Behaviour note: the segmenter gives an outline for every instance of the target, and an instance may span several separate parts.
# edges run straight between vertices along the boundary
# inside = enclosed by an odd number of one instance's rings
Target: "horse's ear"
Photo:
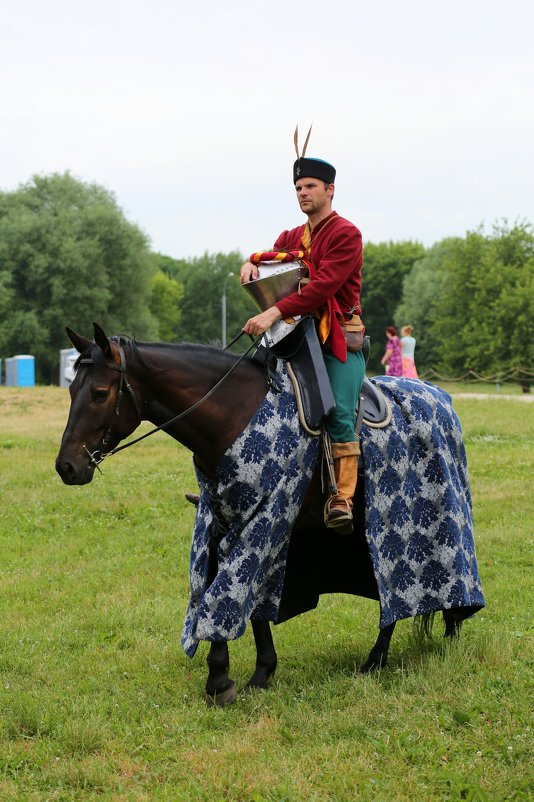
[[[93,322],[94,336],[95,341],[97,345],[101,348],[107,358],[111,360],[112,353],[112,349],[111,344],[107,336],[103,330],[97,322]]]
[[[66,332],[72,344],[80,354],[81,353],[86,350],[93,345],[93,341],[83,336],[78,334],[71,329],[67,325]]]

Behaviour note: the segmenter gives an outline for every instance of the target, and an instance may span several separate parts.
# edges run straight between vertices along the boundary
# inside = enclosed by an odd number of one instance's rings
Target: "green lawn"
[[[532,686],[532,556],[534,508],[534,406],[513,401],[457,400],[455,405],[465,431],[475,508],[476,543],[487,608],[466,623],[460,641],[444,645],[439,626],[432,641],[419,643],[409,622],[399,623],[392,642],[389,667],[373,677],[355,674],[377,634],[378,605],[370,601],[337,595],[324,598],[317,610],[274,629],[280,667],[269,692],[239,696],[236,705],[223,710],[206,708],[203,698],[206,646],[191,661],[182,653],[179,640],[188,596],[188,557],[194,511],[182,495],[195,486],[190,454],[161,433],[107,461],[93,483],[85,487],[64,487],[53,466],[67,414],[68,392],[58,388],[0,388],[0,633],[0,801],[161,800],[253,802],[394,802],[531,800],[532,720],[528,701]],[[255,662],[251,635],[231,644],[232,672],[240,688],[247,680]]]

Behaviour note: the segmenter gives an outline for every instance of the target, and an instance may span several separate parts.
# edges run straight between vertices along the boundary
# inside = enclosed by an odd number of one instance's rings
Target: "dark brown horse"
[[[67,485],[81,485],[90,482],[103,456],[110,453],[146,419],[194,452],[197,467],[209,478],[215,478],[221,457],[247,425],[262,402],[268,388],[268,378],[264,369],[254,361],[212,347],[190,344],[177,345],[138,343],[126,337],[110,338],[94,323],[94,341],[67,329],[70,340],[79,353],[76,376],[70,387],[71,401],[70,413],[56,461],[56,470]],[[321,507],[306,502],[292,531],[287,560],[280,621],[316,607],[320,593],[343,592],[379,600],[379,596],[365,535],[362,486],[360,481],[355,506],[355,534],[348,538],[323,529]],[[236,695],[234,682],[229,677],[229,658],[227,642],[212,642],[207,659],[209,671],[206,687],[206,695],[220,705],[233,701]],[[251,618],[257,652],[255,671],[246,685],[250,688],[266,688],[277,662],[269,621]],[[385,665],[395,622],[382,629],[374,646],[360,670],[366,672]],[[447,637],[458,634],[463,614],[450,610],[443,610]],[[210,576],[217,574],[216,552],[214,548],[210,553]],[[313,486],[308,496],[317,498],[320,494]]]

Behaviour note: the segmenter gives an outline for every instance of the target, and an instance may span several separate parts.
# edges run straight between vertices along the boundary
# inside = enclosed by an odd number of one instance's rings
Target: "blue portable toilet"
[[[18,386],[20,387],[35,386],[35,357],[31,355],[17,355],[6,360],[6,386]]]

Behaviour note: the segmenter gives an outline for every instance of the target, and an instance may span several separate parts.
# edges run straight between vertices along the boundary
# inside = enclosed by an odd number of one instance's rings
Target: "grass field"
[[[68,392],[58,388],[0,388],[0,802],[60,800],[180,800],[210,802],[363,802],[488,801],[533,799],[528,770],[532,763],[532,595],[531,588],[534,506],[534,405],[509,401],[458,399],[455,406],[464,426],[475,506],[476,545],[487,608],[465,624],[460,641],[445,646],[436,626],[434,640],[419,643],[409,622],[399,623],[392,642],[389,667],[372,677],[354,673],[376,638],[379,608],[375,602],[340,596],[324,597],[317,610],[274,629],[280,667],[269,692],[239,696],[236,705],[223,710],[206,708],[203,698],[206,646],[191,661],[182,653],[179,641],[188,593],[188,557],[193,514],[182,493],[195,487],[190,454],[161,433],[103,464],[104,474],[85,487],[64,487],[53,466],[67,415]],[[231,644],[232,674],[241,688],[255,662],[251,635]]]

